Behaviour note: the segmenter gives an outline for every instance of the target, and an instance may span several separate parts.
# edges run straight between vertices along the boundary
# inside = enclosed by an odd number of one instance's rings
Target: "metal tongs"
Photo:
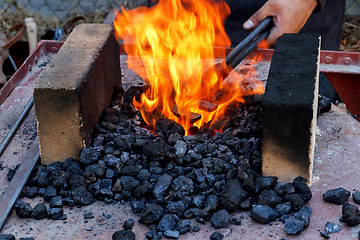
[[[235,67],[257,46],[260,41],[264,39],[269,35],[272,24],[272,18],[268,17],[261,22],[246,38],[242,41],[226,56],[225,60],[220,63],[215,64],[214,69],[216,73],[220,79],[224,80]],[[204,81],[210,72],[206,71],[203,76]]]

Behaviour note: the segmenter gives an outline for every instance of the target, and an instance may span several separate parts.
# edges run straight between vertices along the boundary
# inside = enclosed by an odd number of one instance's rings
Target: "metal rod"
[[[15,73],[18,69],[13,59],[9,53],[8,57],[11,63],[12,64],[15,71]]]
[[[1,156],[7,147],[13,137],[21,124],[25,118],[28,114],[33,105],[33,97],[31,97],[31,98],[24,109],[19,117],[10,131],[5,138],[0,147],[0,156]]]
[[[5,189],[3,194],[0,198],[0,232],[9,215],[15,202],[21,193],[26,183],[30,176],[33,169],[37,163],[40,155],[38,139],[37,136],[34,141],[26,155],[20,160],[21,165],[20,166],[13,178],[6,189]]]
[[[252,42],[254,38],[266,29],[272,21],[272,19],[273,18],[269,17],[265,19],[250,33],[250,34],[233,49],[226,57],[226,64],[228,67],[231,63],[244,49],[248,45]]]
[[[260,36],[251,43],[249,44],[247,48],[231,62],[227,66],[232,68],[232,69],[234,68],[257,46],[259,42],[267,37],[269,33],[269,31],[266,31],[262,33],[261,32]]]

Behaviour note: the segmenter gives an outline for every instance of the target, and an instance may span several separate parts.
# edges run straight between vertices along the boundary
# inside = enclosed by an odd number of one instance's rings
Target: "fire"
[[[131,10],[122,9],[117,15],[114,23],[117,39],[124,39],[124,48],[128,56],[128,67],[138,73],[149,86],[139,102],[134,99],[133,104],[141,113],[148,126],[154,129],[159,110],[164,117],[173,120],[183,126],[187,134],[190,127],[195,126],[199,127],[211,121],[215,122],[223,117],[227,106],[235,101],[243,103],[243,96],[263,92],[264,87],[257,87],[253,89],[245,89],[241,83],[242,79],[238,77],[230,83],[224,80],[222,76],[216,73],[214,66],[217,62],[216,58],[224,59],[226,55],[225,51],[230,45],[230,41],[224,29],[223,24],[230,12],[229,8],[224,1],[204,0],[160,0],[155,6],[150,8],[142,7]],[[193,115],[202,117],[194,123]]]

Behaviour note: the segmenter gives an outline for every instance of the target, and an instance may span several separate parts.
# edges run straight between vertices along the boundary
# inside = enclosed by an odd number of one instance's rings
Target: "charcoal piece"
[[[187,209],[183,214],[184,218],[188,219],[192,218],[196,218],[196,217],[200,216],[201,212],[202,212],[201,209],[197,208],[189,208],[191,209]]]
[[[350,194],[351,193],[347,190],[343,188],[337,188],[335,189],[329,190],[324,193],[323,196],[324,200],[327,202],[339,205],[341,205],[349,198]]]
[[[175,192],[178,191],[189,193],[193,193],[194,191],[194,187],[193,182],[191,179],[184,176],[179,176],[179,177],[174,179],[172,182],[171,186],[171,190]]]
[[[106,154],[104,157],[103,161],[104,161],[106,165],[110,168],[115,168],[117,163],[120,161],[120,158],[118,158],[111,154]]]
[[[121,184],[122,188],[123,189],[129,191],[131,191],[140,184],[139,180],[135,179],[134,177],[128,176],[124,176],[120,177],[120,179]]]
[[[91,166],[87,166],[85,169],[84,176],[85,177],[90,180],[90,181],[95,182],[97,178],[95,172],[95,171],[97,167],[97,165],[89,165]]]
[[[281,216],[280,221],[281,219],[281,222],[285,223],[288,218],[289,220],[290,216],[285,214],[286,215]]]
[[[156,161],[158,160],[162,160],[165,158],[167,149],[166,148],[166,144],[162,139],[158,138],[153,141],[149,142],[148,144],[143,147],[143,151],[145,155],[151,159]]]
[[[192,227],[192,224],[190,220],[186,219],[184,220],[180,220],[178,221],[176,226],[176,230],[179,231],[180,234],[184,234],[190,231]]]
[[[112,180],[110,179],[102,179],[101,181],[100,179],[100,184],[102,188],[110,190],[111,188],[112,190]]]
[[[157,230],[164,232],[167,230],[174,230],[179,219],[175,214],[165,214],[161,219],[159,222],[158,227],[157,225]]]
[[[85,212],[83,213],[84,219],[93,219],[94,218],[94,214],[90,212]]]
[[[282,200],[281,197],[278,196],[275,191],[271,190],[265,190],[260,194],[258,204],[267,205],[273,208],[278,204],[280,204]]]
[[[151,203],[147,205],[145,210],[140,216],[139,222],[141,223],[148,224],[155,224],[163,217],[164,213],[164,209],[160,206],[156,204],[152,203]]]
[[[330,111],[331,107],[331,103],[330,99],[323,96],[320,96],[319,94],[318,99],[318,105],[319,111],[320,113],[324,113]]]
[[[137,179],[142,180],[140,181],[149,180],[151,176],[151,172],[148,170],[143,168],[143,169],[140,170],[137,175]]]
[[[70,206],[74,206],[75,204],[74,200],[70,197],[67,197],[62,199],[63,205]]]
[[[115,174],[115,172],[113,170],[109,169],[107,169],[106,172],[105,177],[109,179],[110,179],[114,178]]]
[[[251,209],[250,213],[250,217],[256,222],[261,223],[269,223],[269,222],[274,220],[279,217],[279,214],[273,209],[270,206],[266,205],[256,205]]]
[[[171,184],[172,180],[172,178],[171,176],[167,174],[164,174],[160,176],[157,182],[154,187],[153,191],[154,197],[160,199],[158,198],[163,198],[166,193],[167,190]]]
[[[43,196],[45,201],[50,201],[50,199],[57,196],[57,189],[52,185],[48,186],[45,190],[44,196]]]
[[[68,170],[66,169],[72,165],[72,164],[76,162],[76,161],[75,159],[70,157],[71,158],[68,158],[63,162],[62,167],[63,170]]]
[[[294,193],[296,194],[285,194],[283,197],[283,201],[290,202],[292,210],[297,211],[299,211],[305,203],[303,199],[299,196],[301,195]]]
[[[113,197],[113,192],[111,190],[102,188],[102,189],[96,191],[95,193],[95,197],[100,200],[105,200],[107,198],[109,199]]]
[[[251,210],[252,205],[249,198],[246,199],[240,203],[239,207],[241,208],[239,209],[246,210]]]
[[[37,178],[39,188],[40,187],[46,187],[50,185],[50,173],[44,169],[40,169],[42,170],[39,170]]]
[[[106,122],[111,123],[116,125],[117,124],[119,119],[118,116],[120,115],[120,111],[118,109],[112,108],[106,108],[102,111],[100,120],[104,122]]]
[[[48,215],[47,217],[54,220],[62,220],[62,218],[64,214],[63,209],[61,208],[52,208],[48,211]]]
[[[15,240],[15,236],[11,234],[0,234],[0,240]]]
[[[84,186],[86,185],[86,181],[85,177],[84,177],[80,175],[73,175],[70,177],[69,184],[71,188],[74,188]]]
[[[33,187],[28,187],[25,189],[24,196],[28,198],[33,198],[37,196],[39,189],[39,188],[35,186]]]
[[[284,189],[285,187],[285,183],[279,182],[277,182],[274,188],[274,190],[279,196],[283,196],[285,193]]]
[[[291,194],[291,193],[295,193],[295,189],[292,183],[286,183],[283,188],[284,193]],[[297,187],[297,189],[302,189],[300,188],[302,187],[298,188],[300,187]],[[298,191],[302,192],[301,190]],[[298,186],[300,185],[296,185]],[[304,200],[305,202],[305,199]]]
[[[78,187],[71,189],[71,194],[73,199],[75,203],[75,204],[82,205],[88,205],[93,203],[94,202],[94,198],[91,193],[88,192],[85,187]]]
[[[134,196],[138,198],[139,198],[149,195],[153,191],[153,187],[148,181],[144,181],[144,183],[136,187],[134,191]]]
[[[194,232],[198,232],[200,229],[200,225],[197,225],[197,224],[193,226],[192,231]]]
[[[134,232],[133,232],[130,230],[122,230],[120,231],[116,231],[112,236],[112,240],[135,240],[135,236]]]
[[[206,196],[202,195],[197,195],[193,197],[192,202],[195,207],[201,209],[203,208],[206,198]]]
[[[292,214],[293,216],[294,217],[303,221],[304,222],[304,226],[305,228],[309,226],[310,220],[311,214],[312,216],[312,211],[311,207],[303,206],[299,211]]]
[[[146,233],[145,237],[148,239],[153,239],[157,233],[155,229],[151,229]]]
[[[37,204],[34,208],[32,212],[31,217],[37,220],[43,219],[47,217],[47,213],[48,214],[46,205],[44,203],[41,203]]]
[[[132,201],[131,204],[132,211],[136,214],[139,213],[143,213],[146,209],[146,205],[144,201]]]
[[[175,150],[175,154],[179,157],[183,157],[186,153],[187,149],[187,145],[184,141],[180,140],[177,140],[175,145],[174,146]]]
[[[79,160],[80,164],[87,166],[95,163],[100,159],[102,147],[90,147],[88,148],[83,148],[80,154],[80,156]]]
[[[241,224],[241,218],[233,217],[232,219],[231,217],[230,223],[235,225],[240,226]]]
[[[117,179],[112,188],[112,191],[115,192],[120,192],[122,189],[121,180],[119,179]]]
[[[208,195],[204,205],[204,209],[205,211],[210,213],[214,212],[217,208],[219,203],[219,199],[216,195],[212,194]]]
[[[220,200],[222,205],[227,211],[231,212],[235,211],[242,201],[245,200],[248,195],[248,192],[243,189],[239,180],[237,179],[230,179],[226,185],[225,190],[221,195],[221,196]]]
[[[131,165],[127,165],[123,167],[118,171],[119,176],[120,175],[125,176],[135,176],[138,172],[138,167],[136,166]]]
[[[168,138],[168,143],[170,146],[174,146],[178,140],[180,140],[183,138],[177,133],[173,134],[170,134]]]
[[[290,235],[296,235],[300,234],[301,231],[305,228],[305,224],[304,221],[301,220],[293,217],[289,217],[285,222],[285,232]]]
[[[99,160],[97,164],[94,172],[97,175],[95,176],[102,177],[105,175],[107,168],[105,162],[101,160]]]
[[[273,189],[277,182],[278,178],[274,176],[265,177],[263,176],[259,176],[255,178],[255,192],[258,193],[264,190],[269,189]]]
[[[174,213],[178,216],[181,216],[185,210],[186,210],[185,205],[183,201],[178,201],[176,202],[170,202],[167,206],[167,211],[171,212],[169,213]]]
[[[311,191],[307,185],[307,179],[303,177],[299,176],[293,180],[292,186],[293,185],[295,190],[305,202],[307,202],[311,199],[312,195]]]
[[[330,222],[327,222],[325,226],[325,231],[326,231],[330,233],[336,233],[340,231],[341,229],[341,225]]]
[[[134,220],[131,218],[127,220],[123,223],[123,226],[124,230],[132,230],[132,229],[134,225]]]
[[[355,226],[359,224],[360,224],[360,213],[358,207],[355,205],[350,204],[348,203],[344,203],[342,207],[342,220],[349,226]]]
[[[17,215],[21,218],[27,218],[31,216],[33,210],[29,203],[25,203],[25,202],[21,200],[17,200],[15,203],[14,207]]]
[[[164,236],[170,239],[178,239],[179,237],[179,231],[171,230],[167,230],[164,232]]]
[[[223,239],[224,235],[217,231],[213,232],[210,236],[210,240],[219,240]]]
[[[196,221],[199,223],[205,224],[206,222],[204,218],[199,216],[200,217],[196,217]]]
[[[212,225],[215,229],[223,228],[227,227],[230,222],[230,217],[228,212],[224,209],[219,211],[215,213],[214,213],[210,220],[210,221]]]
[[[49,202],[50,209],[51,208],[61,208],[63,203],[62,202],[62,198],[61,196],[58,196],[51,198]]]
[[[71,175],[83,175],[84,173],[84,171],[80,168],[79,163],[75,162],[73,163],[68,167],[66,171]]]
[[[50,176],[50,180],[55,187],[59,189],[65,189],[69,186],[68,185],[67,181],[70,177],[69,173],[68,173],[64,171],[61,170],[57,171],[53,171]]]
[[[329,239],[330,237],[330,233],[328,231],[324,230],[325,231],[321,231],[320,234],[324,239]]]
[[[281,216],[285,214],[288,214],[290,212],[291,208],[291,206],[290,202],[284,202],[286,203],[281,203],[277,205],[276,205],[275,209],[279,214]]]
[[[46,170],[52,173],[53,172],[61,171],[63,168],[63,163],[59,161],[54,161],[56,162],[53,162],[46,166]]]
[[[354,202],[359,205],[360,203],[360,191],[355,191],[357,192],[353,192],[352,195]]]
[[[185,131],[182,126],[175,122],[171,120],[164,118],[160,118],[156,123],[156,124],[155,128],[156,132],[160,132],[164,134],[164,135],[168,137],[169,136],[172,134],[180,134],[178,135],[183,136],[185,135]]]

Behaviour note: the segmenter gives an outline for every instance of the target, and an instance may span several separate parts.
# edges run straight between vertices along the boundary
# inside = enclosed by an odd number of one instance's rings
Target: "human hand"
[[[273,27],[271,28],[269,36],[267,38],[270,46],[275,45],[276,39],[285,33],[298,33],[303,27],[313,11],[317,5],[317,1],[315,0],[268,0],[262,7],[245,22],[243,26],[245,30],[250,30],[256,27],[261,21],[270,16],[273,17]]]

